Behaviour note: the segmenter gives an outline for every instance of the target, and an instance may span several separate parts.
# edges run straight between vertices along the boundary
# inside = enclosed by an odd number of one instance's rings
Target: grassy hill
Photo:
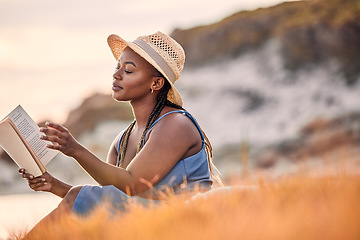
[[[173,31],[172,36],[179,41],[184,48],[187,55],[186,63],[188,67],[195,67],[224,60],[230,58],[234,58],[245,52],[253,50],[259,47],[269,40],[275,39],[281,43],[281,54],[284,60],[285,67],[291,70],[299,69],[326,61],[333,60],[337,61],[348,84],[353,84],[357,79],[360,73],[360,2],[356,0],[310,0],[306,1],[287,2],[268,8],[263,8],[252,11],[244,11],[233,14],[219,22],[208,25],[195,27],[190,29],[177,29]]]
[[[35,231],[30,239],[109,239],[150,239],[173,239],[196,239],[200,240],[235,239],[292,240],[333,239],[360,239],[360,205],[358,204],[360,183],[359,176],[340,175],[336,176],[327,176],[316,178],[304,175],[296,177],[288,177],[271,181],[260,178],[253,183],[242,181],[231,189],[219,189],[210,194],[201,195],[185,202],[184,198],[171,196],[164,204],[151,206],[147,209],[134,203],[129,205],[126,212],[117,212],[109,217],[104,205],[87,218],[80,218],[72,215],[61,218],[57,221]],[[22,239],[22,234],[16,233],[12,239]]]

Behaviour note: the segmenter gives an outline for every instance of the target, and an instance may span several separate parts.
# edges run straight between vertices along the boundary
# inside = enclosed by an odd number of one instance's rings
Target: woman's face
[[[153,67],[144,59],[136,53],[131,49],[127,47],[123,51],[117,64],[116,70],[113,76],[114,79],[112,88],[113,92],[112,96],[115,100],[122,101],[132,101],[140,99],[150,94],[153,80],[154,74],[152,70]]]

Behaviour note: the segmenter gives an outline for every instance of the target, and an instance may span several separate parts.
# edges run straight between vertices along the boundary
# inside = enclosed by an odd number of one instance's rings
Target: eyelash
[[[128,74],[133,73],[131,71],[125,70],[123,71]],[[116,73],[120,68],[121,67],[116,67],[115,70]]]

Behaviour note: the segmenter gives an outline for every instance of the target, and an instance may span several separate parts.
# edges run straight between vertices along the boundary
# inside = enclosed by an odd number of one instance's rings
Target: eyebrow
[[[125,64],[129,64],[134,66],[135,67],[136,67],[135,63],[130,61],[126,61],[128,62],[125,62]]]

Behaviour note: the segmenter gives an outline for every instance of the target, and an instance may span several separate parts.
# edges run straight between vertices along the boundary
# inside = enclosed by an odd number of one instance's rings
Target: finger
[[[28,181],[29,184],[35,184],[42,183],[46,182],[46,179],[44,178],[37,178],[39,177],[29,180]]]
[[[47,144],[46,147],[50,149],[59,150],[60,152],[61,148],[62,150],[61,145],[57,145]]]
[[[25,174],[29,174],[31,173],[27,172],[25,168],[20,168],[19,171],[19,173]]]
[[[40,139],[47,141],[53,142],[54,143],[58,143],[60,142],[60,138],[57,136],[42,135],[41,137],[40,135]]]
[[[30,180],[34,179],[34,176],[31,174],[25,172],[25,173],[22,174],[22,177],[28,180]]]
[[[36,191],[49,191],[49,188],[47,183],[44,183],[43,185],[36,188]]]
[[[39,182],[41,183],[29,184],[30,188],[36,190],[41,190],[38,188],[40,188],[47,185],[47,183],[45,182]]]
[[[41,127],[40,130],[41,132],[45,133],[46,136],[56,136],[60,137],[62,136],[62,132],[56,129],[44,127]]]
[[[67,132],[68,130],[64,127],[62,125],[51,122],[46,122],[46,126],[56,129],[61,132]]]

